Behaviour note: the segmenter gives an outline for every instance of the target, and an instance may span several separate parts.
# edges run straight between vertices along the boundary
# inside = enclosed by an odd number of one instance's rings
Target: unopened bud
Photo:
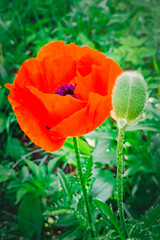
[[[124,72],[118,77],[117,82],[114,88],[113,92],[112,101],[113,109],[111,113],[111,115],[114,119],[118,121],[119,128],[120,128],[127,124],[133,125],[137,123],[140,119],[146,102],[146,84],[144,79],[142,75],[139,73],[135,71],[128,71]]]

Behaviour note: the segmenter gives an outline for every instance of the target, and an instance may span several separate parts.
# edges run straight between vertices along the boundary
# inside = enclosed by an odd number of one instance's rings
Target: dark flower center
[[[60,88],[59,86],[55,92],[55,94],[59,94],[61,96],[70,95],[74,97],[75,99],[76,97],[74,93],[75,88],[76,87],[71,84],[67,85],[69,84],[66,84],[62,86],[61,84]]]

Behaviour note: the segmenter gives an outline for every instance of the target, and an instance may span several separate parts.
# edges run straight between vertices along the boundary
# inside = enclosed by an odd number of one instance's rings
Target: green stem
[[[91,233],[91,236],[94,237],[93,227],[92,216],[89,202],[86,186],[83,179],[82,167],[81,166],[80,157],[77,141],[76,137],[73,137],[73,140],[75,151],[77,163],[78,172],[79,176],[82,189],[84,200],[85,205],[88,217],[89,228]]]
[[[125,219],[123,205],[123,179],[122,175],[123,171],[123,147],[124,137],[126,126],[126,124],[124,127],[119,129],[118,139],[117,146],[117,181],[118,199],[118,205],[120,220],[123,233],[126,238],[127,238],[127,231],[125,223]]]

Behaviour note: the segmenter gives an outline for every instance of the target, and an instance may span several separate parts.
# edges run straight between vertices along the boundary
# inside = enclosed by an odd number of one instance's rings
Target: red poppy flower
[[[74,137],[83,135],[93,130],[103,123],[105,119],[109,116],[112,109],[111,98],[112,90],[116,79],[123,71],[116,62],[106,57],[101,53],[88,47],[81,47],[72,43],[65,45],[63,41],[56,41],[45,45],[39,52],[36,58],[32,58],[22,64],[21,68],[18,72],[13,85],[7,83],[6,86],[10,91],[9,100],[17,117],[20,127],[33,142],[47,151],[55,151],[61,148],[68,136]]]

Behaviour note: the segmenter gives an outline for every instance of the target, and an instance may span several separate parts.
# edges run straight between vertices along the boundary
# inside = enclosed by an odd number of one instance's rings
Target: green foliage
[[[86,166],[85,167],[85,172],[83,173],[84,179],[83,178],[84,182],[84,185],[90,184],[89,183],[91,180],[92,173],[93,161],[93,156],[91,155],[89,159],[87,159],[89,160],[85,162]]]
[[[105,220],[106,218],[106,221],[113,225],[117,232],[117,235],[120,236],[121,239],[123,240],[124,238],[122,233],[118,225],[118,223],[116,217],[116,216],[108,206],[103,202],[96,199],[95,198],[94,202],[100,211],[102,215],[102,217],[103,215]],[[114,238],[115,240],[115,237]]]
[[[160,235],[159,229],[160,225],[160,205],[158,205],[158,206],[147,211],[145,215],[141,216],[141,220],[130,220],[128,224],[127,223],[128,232],[128,236],[129,238],[138,240],[143,239],[149,240],[150,239],[158,239]],[[107,234],[106,237],[108,237],[108,239],[124,239],[121,227],[120,227],[115,214],[111,209],[111,208],[107,206],[107,204],[103,202],[96,199],[95,198],[94,202],[99,210],[103,218],[104,219],[100,221],[106,221],[107,225],[106,228],[110,229]]]
[[[0,182],[4,182],[10,179],[15,177],[16,176],[16,172],[12,169],[2,166],[0,166]]]
[[[45,215],[48,216],[52,216],[54,220],[54,222],[53,226],[62,229],[60,228],[65,228],[65,231],[57,238],[60,239],[65,239],[65,237],[69,238],[70,239],[79,239],[83,236],[83,239],[88,239],[89,235],[88,236],[87,221],[87,217],[85,212],[84,211],[84,201],[82,197],[81,191],[81,187],[77,188],[77,179],[76,177],[72,177],[68,175],[63,173],[62,170],[58,169],[58,173],[60,184],[61,184],[61,188],[59,188],[58,192],[55,191],[51,197],[51,203],[50,207],[46,210]],[[85,179],[87,183],[88,181],[89,177]]]
[[[130,239],[160,240],[159,206],[160,184],[160,99],[160,38],[159,34],[160,4],[158,0],[149,1],[145,0],[141,1],[135,0],[130,1],[108,0],[67,0],[51,1],[53,0],[23,1],[9,1],[1,0],[0,5],[0,120],[0,181],[1,189],[0,194],[2,212],[0,216],[0,238],[10,240],[16,240],[23,236],[27,238],[48,240],[55,239],[89,239],[86,218],[86,213],[79,181],[76,175],[76,163],[72,139],[68,138],[62,149],[54,153],[46,153],[41,149],[36,148],[20,129],[7,98],[8,92],[3,85],[8,82],[12,83],[16,73],[23,62],[31,57],[35,57],[39,49],[45,44],[54,40],[63,40],[67,43],[72,42],[81,45],[87,45],[104,53],[107,57],[111,57],[119,63],[124,70],[137,70],[142,73],[146,81],[148,90],[147,94],[148,100],[144,110],[144,117],[137,125],[128,127],[125,136],[124,154],[125,214],[128,218],[127,225]],[[80,150],[84,181],[88,191],[90,205],[96,230],[95,239],[121,239],[121,228],[116,214],[117,210],[116,174],[116,151],[117,127],[115,122],[111,119],[107,119],[98,129],[78,139],[78,143]],[[92,152],[93,158],[89,158]]]
[[[157,240],[159,236],[160,238],[159,226],[160,228],[160,205],[156,206],[158,207],[152,208],[144,214],[146,215],[141,217],[141,221],[143,222],[147,233],[151,235],[149,236],[157,237]]]
[[[72,201],[72,195],[71,186],[68,182],[67,178],[61,169],[58,169],[58,174],[60,181],[61,184],[63,188],[66,193],[67,197],[68,197],[69,201]]]
[[[19,223],[19,227],[21,231],[24,238],[29,239],[34,235],[36,238],[38,240],[40,239],[42,228],[42,214],[40,198],[37,196],[33,194],[30,194],[25,196],[20,205],[18,215]]]
[[[131,220],[129,224],[129,234],[130,238],[134,238],[139,239],[143,238],[147,240],[148,239],[154,240],[159,239],[160,235],[159,229],[160,225],[160,205],[159,205],[154,208],[152,208],[148,211],[146,212],[144,216],[141,216],[141,221],[139,221]]]

